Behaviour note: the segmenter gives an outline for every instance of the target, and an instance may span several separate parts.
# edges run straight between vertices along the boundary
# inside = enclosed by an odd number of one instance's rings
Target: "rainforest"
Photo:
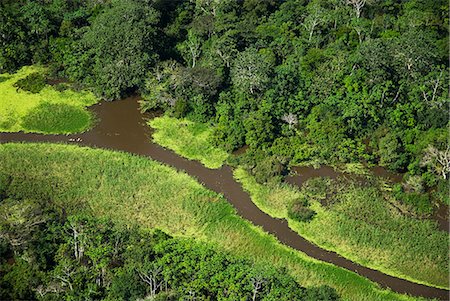
[[[450,157],[449,134],[449,5],[441,0],[1,0],[0,5],[0,300],[197,300],[325,300],[449,300],[449,253]]]

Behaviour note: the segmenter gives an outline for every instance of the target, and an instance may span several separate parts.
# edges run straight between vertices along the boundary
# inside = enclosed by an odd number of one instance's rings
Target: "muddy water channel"
[[[339,171],[336,170],[329,166],[321,166],[317,169],[307,166],[299,166],[292,168],[293,174],[286,178],[286,182],[299,187],[308,180],[312,178],[323,177],[327,177],[333,179],[335,179],[339,177],[362,183],[366,183],[368,179],[364,176],[360,176]],[[449,207],[444,204],[440,203],[436,205],[433,215],[428,218],[435,221],[436,221],[440,230],[449,232]],[[403,178],[403,174],[391,172],[380,166],[377,166],[369,168],[369,176],[382,178],[392,183],[401,183]]]
[[[236,209],[239,215],[277,237],[279,241],[310,256],[323,261],[331,263],[357,273],[396,292],[444,300],[448,300],[448,291],[410,282],[362,266],[344,258],[335,253],[324,250],[308,241],[289,228],[285,220],[273,218],[260,210],[251,200],[249,196],[238,183],[234,181],[231,169],[228,165],[216,170],[209,169],[195,161],[190,161],[179,156],[173,152],[151,142],[151,130],[145,123],[150,116],[143,116],[138,109],[138,97],[132,97],[124,100],[112,102],[103,102],[92,107],[99,121],[93,129],[83,134],[67,135],[49,135],[14,133],[0,133],[0,142],[16,142],[20,141],[35,142],[63,142],[108,149],[124,151],[139,155],[146,156],[184,171],[197,179],[208,188],[223,195]]]

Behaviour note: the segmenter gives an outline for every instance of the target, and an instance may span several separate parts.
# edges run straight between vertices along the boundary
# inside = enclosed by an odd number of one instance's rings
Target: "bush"
[[[311,220],[315,215],[316,214],[312,209],[308,208],[308,203],[306,199],[299,199],[292,204],[288,211],[288,217],[294,220],[301,222],[307,222]]]
[[[256,163],[255,167],[251,171],[255,178],[257,182],[263,184],[269,182],[278,182],[281,180],[281,176],[286,169],[282,162],[275,156],[271,156],[266,158],[263,160]]]
[[[270,182],[274,183],[281,182],[282,176],[286,174],[287,170],[286,166],[285,159],[279,156],[274,155],[269,152],[265,150],[259,149],[254,149],[250,147],[242,156],[238,158],[236,163],[244,167],[248,173],[252,175],[258,183],[263,184]]]
[[[449,184],[447,181],[443,180],[442,180],[438,182],[438,183],[435,190],[432,194],[434,198],[444,204],[450,205],[450,196],[448,192],[449,192]]]
[[[433,212],[433,206],[430,201],[429,194],[424,194],[413,192],[409,193],[404,191],[400,184],[394,185],[394,191],[395,197],[403,203],[412,207],[413,210],[416,214],[423,215],[423,214],[428,215]]]
[[[333,301],[340,300],[339,296],[336,291],[332,288],[328,286],[324,285],[325,286],[316,287],[312,287],[308,289],[305,300],[308,301]]]
[[[40,92],[45,86],[46,84],[46,80],[45,76],[39,73],[32,73],[26,77],[17,81],[14,85],[16,88],[33,93],[35,94]]]
[[[173,117],[177,118],[181,118],[185,117],[188,107],[187,102],[186,102],[183,100],[177,100],[173,108]]]

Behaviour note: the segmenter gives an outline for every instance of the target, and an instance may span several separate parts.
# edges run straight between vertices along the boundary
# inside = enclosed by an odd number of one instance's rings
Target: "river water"
[[[240,216],[263,228],[267,232],[273,234],[281,243],[303,252],[312,257],[347,269],[363,276],[385,287],[397,292],[418,296],[448,300],[448,291],[419,284],[387,275],[379,271],[367,268],[342,257],[336,253],[325,250],[308,241],[289,228],[286,220],[271,217],[259,209],[251,200],[249,196],[233,178],[232,170],[228,165],[218,169],[208,169],[198,162],[185,159],[151,141],[151,130],[146,124],[146,118],[152,117],[143,115],[139,112],[138,97],[131,97],[123,100],[111,102],[103,102],[91,107],[99,120],[93,129],[82,134],[64,135],[49,135],[17,133],[0,133],[0,143],[25,141],[30,142],[62,142],[122,151],[149,157],[155,160],[184,171],[195,178],[209,189],[221,194],[233,205]]]

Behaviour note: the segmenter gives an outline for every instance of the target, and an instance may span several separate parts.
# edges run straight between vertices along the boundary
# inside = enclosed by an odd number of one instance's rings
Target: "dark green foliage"
[[[44,75],[39,73],[33,73],[18,81],[13,85],[19,89],[33,93],[38,93],[45,87],[46,83],[46,79]]]
[[[97,93],[107,99],[119,99],[127,90],[134,89],[141,85],[147,69],[155,56],[153,52],[153,42],[155,31],[152,27],[158,20],[158,13],[144,1],[134,0],[112,1],[112,6],[108,7],[94,19],[81,41],[81,47],[87,47],[86,53],[90,56],[87,62],[91,67],[84,71],[91,79],[86,82],[94,86]]]
[[[237,162],[233,163],[244,167],[255,179],[259,183],[264,184],[270,182],[275,183],[280,181],[282,176],[286,174],[286,162],[285,158],[272,154],[266,151],[260,150],[249,149],[240,157],[236,159]]]
[[[334,290],[327,286],[319,286],[321,287],[316,287],[309,289],[306,296],[305,301],[327,301],[338,300],[340,299],[338,295]]]
[[[300,222],[307,222],[311,220],[314,216],[316,214],[313,210],[308,207],[308,201],[305,199],[300,199],[291,204],[291,205],[288,211],[288,214],[289,218],[293,219]]]
[[[22,122],[24,127],[25,127],[36,132],[57,133],[63,133],[82,132],[86,130],[86,124],[90,124],[91,115],[89,113],[86,109],[70,105],[47,103],[43,103],[37,107],[30,113],[23,118]]]
[[[433,212],[434,208],[430,202],[429,196],[430,195],[416,192],[405,192],[401,185],[397,183],[394,188],[395,197],[402,202],[407,205],[412,207],[413,209],[412,211],[419,215],[429,215]]]
[[[15,70],[21,66],[30,62],[30,54],[28,50],[27,32],[25,26],[21,20],[20,4],[16,1],[2,1],[0,4],[0,45],[3,45],[0,48],[0,73],[10,72]]]

